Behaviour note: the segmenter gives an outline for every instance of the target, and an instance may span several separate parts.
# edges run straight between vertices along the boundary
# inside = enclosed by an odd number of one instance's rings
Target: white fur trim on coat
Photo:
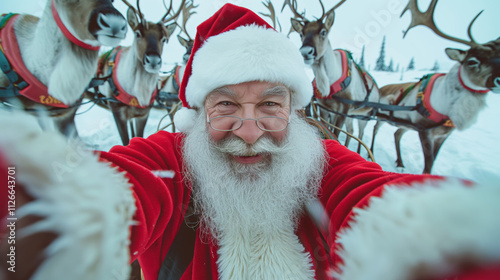
[[[16,242],[22,242],[23,237],[38,232],[55,232],[59,235],[44,252],[45,260],[34,274],[32,279],[129,279],[129,229],[135,209],[135,204],[129,184],[124,176],[107,163],[99,162],[96,154],[85,150],[84,146],[74,141],[70,142],[57,132],[42,132],[36,120],[28,115],[2,111],[0,115],[0,150],[3,156],[16,167],[17,180],[35,200],[16,210],[17,218],[29,215],[41,216],[45,218],[27,228],[18,231]]]
[[[309,103],[313,93],[312,84],[305,71],[303,60],[298,47],[294,44],[283,34],[261,26],[253,25],[247,25],[210,37],[194,55],[192,63],[192,72],[186,87],[186,100],[191,107],[202,108],[207,94],[218,87],[252,81],[264,81],[281,83],[293,90],[292,104],[296,109],[305,106]]]
[[[440,277],[458,272],[461,261],[468,261],[478,265],[485,265],[500,261],[500,224],[497,219],[500,212],[500,186],[496,184],[489,185],[465,186],[463,182],[451,178],[445,181],[429,182],[410,187],[388,187],[381,198],[371,198],[369,206],[364,209],[355,209],[356,216],[348,229],[340,233],[338,241],[343,248],[339,252],[344,263],[340,268],[339,279],[380,279],[389,280],[414,279],[409,276],[418,273],[429,278]]]

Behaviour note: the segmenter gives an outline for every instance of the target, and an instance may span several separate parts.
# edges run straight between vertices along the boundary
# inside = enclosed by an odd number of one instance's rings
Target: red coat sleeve
[[[134,217],[134,225],[131,229],[131,240],[130,249],[132,261],[139,256],[159,256],[158,260],[153,262],[140,262],[145,270],[159,271],[159,260],[164,258],[173,239],[180,226],[189,202],[190,188],[184,184],[182,172],[182,160],[180,148],[183,137],[179,134],[164,132],[159,132],[146,139],[134,137],[128,146],[115,146],[108,152],[101,152],[100,157],[118,167],[121,171],[125,171],[129,181],[133,186],[133,192],[136,203],[137,210]],[[174,178],[159,178],[151,171],[160,171],[162,170],[170,170],[175,172]]]
[[[326,140],[324,143],[326,151],[328,155],[328,166],[323,180],[322,189],[319,197],[330,219],[328,230],[331,256],[335,264],[342,260],[336,255],[336,235],[347,226],[353,215],[353,208],[362,208],[367,205],[369,198],[376,196],[380,196],[385,185],[397,183],[400,184],[409,184],[413,182],[421,182],[428,178],[434,178],[437,180],[442,177],[427,175],[402,174],[383,171],[381,167],[376,163],[364,159],[360,155],[349,150],[344,146],[333,140]]]

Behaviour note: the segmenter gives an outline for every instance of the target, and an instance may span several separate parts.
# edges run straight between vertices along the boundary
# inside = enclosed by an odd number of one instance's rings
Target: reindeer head
[[[305,18],[303,13],[298,13],[296,9],[296,1],[291,2],[286,0],[283,6],[288,5],[294,14],[294,18],[291,18],[291,22],[293,30],[300,34],[302,45],[300,49],[306,65],[310,65],[322,58],[326,51],[329,49],[328,36],[334,21],[335,15],[334,10],[342,4],[346,0],[343,0],[325,13],[325,10],[322,2],[320,1],[322,9],[322,16],[314,21],[310,21]]]
[[[188,33],[186,27],[186,23],[190,17],[192,15],[196,13],[195,11],[190,11],[193,9],[199,6],[197,4],[196,6],[191,2],[190,2],[183,6],[182,11],[183,17],[182,26],[180,26],[181,30],[186,34],[187,38],[187,39],[184,38],[179,35],[177,37],[179,42],[186,50],[186,52],[183,56],[183,64],[187,64],[188,61],[190,57],[194,43],[194,41]]]
[[[462,70],[472,83],[478,86],[487,88],[496,93],[500,93],[500,37],[499,39],[483,44],[473,46],[468,50],[464,50],[449,48],[445,49],[449,58],[458,62],[462,65]]]
[[[186,53],[183,56],[183,64],[187,64],[187,63],[189,59],[190,58],[194,43],[194,40],[192,39],[188,36],[188,39],[186,39],[179,35],[177,35],[178,40],[182,46],[186,49]]]
[[[463,50],[450,48],[446,48],[446,53],[450,59],[454,60],[460,63],[461,75],[465,76],[469,82],[478,87],[487,88],[496,93],[500,93],[500,38],[484,44],[479,44],[473,39],[471,31],[472,25],[482,12],[478,13],[469,24],[468,31],[469,40],[460,39],[446,34],[437,28],[434,19],[434,12],[438,0],[432,0],[427,10],[423,13],[418,7],[417,0],[410,0],[408,4],[401,14],[402,16],[408,9],[411,12],[412,18],[410,25],[404,33],[404,37],[410,29],[416,26],[421,25],[425,26],[431,29],[434,33],[443,38],[455,42],[461,43],[469,46],[469,50]]]
[[[177,25],[176,21],[167,25],[167,22],[176,19],[179,14],[180,10],[173,16],[169,18],[166,18],[170,12],[172,7],[172,0],[170,3],[170,7],[160,21],[156,23],[147,21],[145,19],[139,8],[139,0],[137,2],[138,11],[125,0],[124,1],[129,7],[127,14],[127,19],[129,24],[135,35],[135,36],[132,46],[134,52],[146,71],[154,74],[159,72],[162,64],[162,57],[161,59],[164,44],[167,42],[170,36],[174,31]],[[183,6],[185,1],[182,1],[181,6]]]
[[[113,7],[112,0],[52,0],[53,9],[57,12],[69,30],[82,41],[90,43],[97,41],[100,45],[113,46],[118,45],[125,37],[127,29],[127,25],[125,19],[118,10]]]

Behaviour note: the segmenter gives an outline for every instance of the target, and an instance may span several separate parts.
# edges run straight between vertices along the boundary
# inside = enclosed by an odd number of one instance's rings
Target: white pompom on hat
[[[292,107],[297,108],[305,106],[309,103],[313,93],[312,84],[306,73],[302,57],[297,47],[283,34],[276,31],[264,20],[248,9],[230,4],[225,4],[220,10],[207,20],[199,25],[191,56],[187,64],[179,92],[179,97],[183,104],[183,108],[175,114],[174,121],[177,129],[183,132],[188,132],[195,122],[196,111],[192,108],[202,108],[208,94],[215,89],[223,86],[252,81],[264,81],[285,84],[292,92]]]

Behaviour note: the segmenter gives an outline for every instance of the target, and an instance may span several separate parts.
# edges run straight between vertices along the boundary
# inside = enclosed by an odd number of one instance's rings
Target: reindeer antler
[[[173,20],[176,20],[185,4],[185,1],[187,0],[182,0],[181,4],[179,7],[179,8],[175,14],[174,12],[174,15],[168,18],[166,18],[169,14],[172,9],[173,4],[172,1],[173,0],[170,0],[170,5],[167,11],[161,19],[160,22],[166,23]],[[165,1],[166,0],[163,0],[163,3],[166,8]]]
[[[262,15],[268,17],[272,20],[274,30],[275,29],[277,29],[276,23],[278,23],[280,33],[281,31],[281,26],[278,19],[277,20],[276,15],[274,7],[270,0],[267,0],[267,2],[260,2],[269,10],[269,14],[265,14],[261,12],[258,12]]]
[[[200,5],[196,5],[196,7],[193,2],[188,2],[187,4],[183,6],[182,11],[183,16],[182,25],[180,27],[184,33],[185,33],[189,40],[193,40],[192,39],[188,33],[186,28],[186,24],[188,20],[191,16],[192,15],[196,13],[196,11],[190,11],[192,10],[195,8],[196,8]]]
[[[146,21],[144,16],[140,10],[139,1],[140,0],[137,0],[137,9],[126,0],[122,0],[127,6],[133,10],[135,14],[139,17],[140,21],[140,23],[145,24],[147,25],[147,21]]]
[[[292,2],[289,1],[291,0],[285,0],[281,9],[281,13],[285,7],[285,6],[289,6],[289,7],[294,15],[294,18],[299,20],[302,21],[307,21],[304,15],[304,13],[298,13],[297,10],[297,4],[296,0],[292,0]]]
[[[436,25],[434,19],[434,13],[436,5],[438,0],[432,0],[428,8],[425,12],[420,11],[418,7],[417,0],[409,0],[409,2],[402,12],[401,17],[406,11],[410,10],[411,14],[411,21],[409,27],[404,31],[403,38],[404,38],[410,29],[416,26],[421,25],[425,26],[429,28],[437,35],[448,40],[464,44],[472,47],[479,44],[473,39],[471,31],[472,26],[475,21],[483,11],[479,12],[473,19],[470,23],[468,29],[468,34],[470,41],[469,41],[448,35],[439,30]]]
[[[325,13],[325,10],[322,2],[321,0],[318,2],[320,2],[322,9],[322,15],[319,20],[322,20],[325,16],[333,11],[343,4],[346,0],[343,0],[338,3],[333,7]]]

